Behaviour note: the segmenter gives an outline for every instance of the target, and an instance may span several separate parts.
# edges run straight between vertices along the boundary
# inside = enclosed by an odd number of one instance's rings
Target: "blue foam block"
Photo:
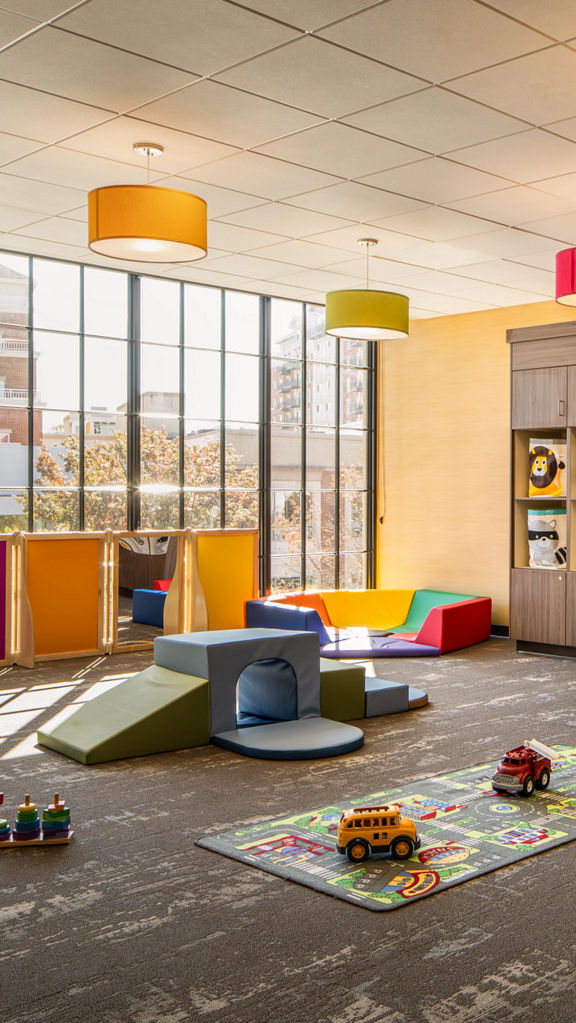
[[[314,759],[341,755],[359,748],[364,744],[364,733],[357,727],[320,717],[310,718],[242,728],[213,735],[213,743],[240,754],[256,758],[289,760],[298,759]]]
[[[167,596],[166,592],[162,591],[143,589],[134,589],[133,595],[132,618],[133,622],[155,626],[159,628],[163,628],[164,604]]]

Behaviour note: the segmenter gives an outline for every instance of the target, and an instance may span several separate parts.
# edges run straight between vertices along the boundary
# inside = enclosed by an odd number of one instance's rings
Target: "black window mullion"
[[[184,283],[180,281],[180,305],[179,328],[179,528],[184,528],[184,516],[185,512],[184,497],[185,453],[185,430],[184,425],[185,403],[185,395],[184,391],[185,381],[185,287]]]
[[[271,572],[270,556],[271,548],[271,378],[270,353],[270,323],[271,299],[261,296],[260,303],[260,360],[259,371],[260,375],[259,420],[259,514],[260,530],[259,547],[259,583],[261,595],[270,592]]]
[[[82,532],[85,528],[85,467],[84,463],[85,455],[85,301],[85,270],[83,265],[80,265],[80,276],[79,299],[80,303],[79,320],[79,371],[80,375],[79,388],[78,452],[79,466],[78,470],[79,528]]]
[[[341,340],[336,338],[336,348],[335,411],[336,432],[335,437],[335,462],[334,485],[335,489],[334,500],[334,542],[335,564],[335,586],[338,590],[340,586],[340,498],[341,490],[340,469],[341,449],[340,451],[341,427],[340,417],[341,413],[340,395],[341,375]]]
[[[141,336],[141,277],[130,274],[127,281],[128,292],[128,344],[127,348],[128,368],[127,425],[127,523],[129,531],[140,529],[141,510],[140,489],[140,462],[141,454],[140,431],[140,400]]]
[[[367,512],[366,532],[367,544],[367,584],[370,589],[376,586],[376,578],[375,536],[376,530],[376,436],[377,414],[377,396],[376,392],[377,380],[378,344],[370,344],[368,360],[367,417],[367,500],[366,504]]]
[[[226,291],[221,290],[221,329],[220,352],[220,455],[220,480],[219,501],[220,507],[219,512],[220,528],[225,528],[226,504],[225,484],[226,480],[226,454],[225,450],[226,440],[226,425],[225,421],[226,409]]]
[[[33,259],[29,256],[28,263],[28,314],[29,320],[28,343],[28,532],[32,532],[34,528],[34,458],[35,426],[35,383],[34,336],[33,274]]]
[[[300,585],[304,589],[306,585],[306,567],[307,533],[306,529],[307,515],[307,496],[306,492],[307,482],[306,472],[307,460],[307,348],[307,330],[306,307],[304,303],[302,306],[301,327],[302,346],[300,368],[301,366],[301,394],[300,398],[301,404],[301,548]]]

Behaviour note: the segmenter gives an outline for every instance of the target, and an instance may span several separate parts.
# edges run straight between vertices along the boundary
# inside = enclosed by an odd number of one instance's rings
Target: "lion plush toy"
[[[529,497],[539,496],[558,497],[563,496],[563,491],[561,479],[565,464],[564,460],[556,454],[553,448],[547,445],[538,444],[530,447],[529,464]]]

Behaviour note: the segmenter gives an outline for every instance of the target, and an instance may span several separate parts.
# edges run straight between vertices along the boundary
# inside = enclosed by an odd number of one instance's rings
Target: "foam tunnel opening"
[[[283,658],[268,658],[251,662],[243,669],[238,678],[236,689],[236,720],[238,728],[298,719],[298,692],[296,672],[291,664]]]

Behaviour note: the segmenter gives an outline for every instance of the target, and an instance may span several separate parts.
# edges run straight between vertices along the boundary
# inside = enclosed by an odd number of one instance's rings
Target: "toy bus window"
[[[363,823],[361,819],[356,819],[354,822],[355,829],[356,828],[362,828]]]
[[[398,822],[398,819],[394,817],[390,819],[390,826],[397,826]]]
[[[383,827],[388,827],[389,825],[388,818],[382,818],[381,825]]]
[[[378,818],[373,818],[372,823],[372,827],[375,828],[379,827],[380,826],[380,822]]]
[[[375,840],[378,840],[380,836],[378,832],[376,831],[375,831],[373,836]]]
[[[351,820],[347,822],[346,827],[346,828],[350,829],[353,828],[353,821]]]
[[[371,828],[372,826],[370,818],[366,818],[362,823],[364,828]]]

